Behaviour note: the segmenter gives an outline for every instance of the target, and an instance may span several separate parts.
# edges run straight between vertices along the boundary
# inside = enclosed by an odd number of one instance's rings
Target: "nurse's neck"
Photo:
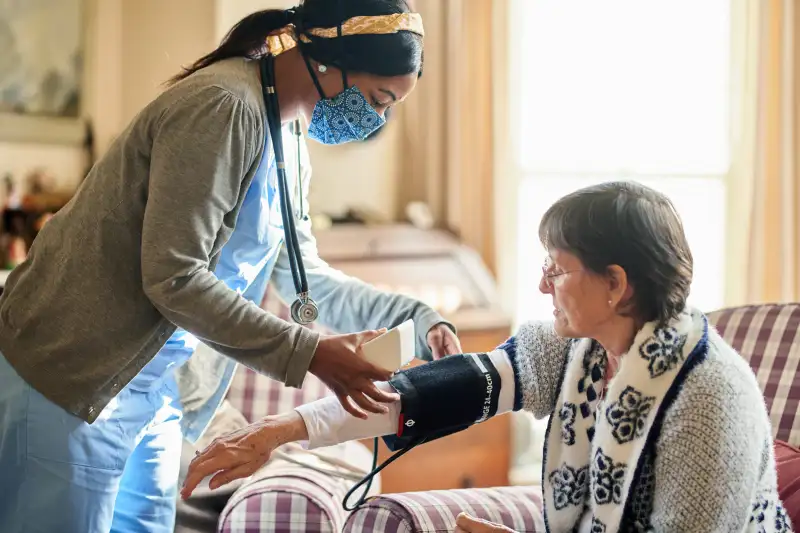
[[[277,56],[275,60],[275,81],[279,104],[282,124],[295,120],[298,116],[303,115],[307,121],[311,118],[305,115],[312,110],[319,98],[317,90],[310,76],[304,60],[297,47],[292,49]]]

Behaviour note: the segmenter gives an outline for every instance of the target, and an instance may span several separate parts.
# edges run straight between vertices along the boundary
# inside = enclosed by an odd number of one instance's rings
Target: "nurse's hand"
[[[441,323],[434,326],[428,331],[427,338],[428,344],[432,351],[433,359],[437,360],[446,356],[463,353],[459,339],[456,335],[447,325]]]
[[[284,415],[272,416],[216,439],[191,461],[180,495],[184,499],[189,497],[201,481],[210,475],[215,474],[209,481],[209,488],[213,490],[232,481],[252,475],[264,464],[268,461],[274,449],[284,444],[308,439],[308,433],[303,418],[295,411]]]
[[[322,336],[308,370],[320,379],[335,394],[346,411],[357,418],[366,419],[367,415],[364,411],[381,414],[388,413],[388,407],[380,403],[391,403],[398,400],[397,395],[382,391],[375,386],[374,381],[387,381],[393,373],[366,362],[361,353],[361,345],[386,332],[386,329],[373,331],[367,331],[351,334]]]

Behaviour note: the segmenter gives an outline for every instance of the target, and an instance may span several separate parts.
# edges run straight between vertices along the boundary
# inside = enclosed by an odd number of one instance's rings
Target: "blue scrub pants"
[[[173,532],[182,439],[180,426],[181,410],[175,380],[170,378],[157,390],[142,393],[125,387],[92,425],[70,414],[35,391],[21,378],[0,354],[0,533],[100,533]]]

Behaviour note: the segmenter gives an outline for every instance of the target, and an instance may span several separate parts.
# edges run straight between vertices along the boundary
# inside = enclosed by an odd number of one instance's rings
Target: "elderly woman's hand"
[[[304,421],[296,411],[275,417],[268,417],[258,422],[214,440],[210,445],[196,456],[189,465],[187,476],[181,491],[181,498],[188,498],[201,481],[210,475],[215,474],[209,482],[209,488],[215,489],[234,480],[252,475],[264,464],[268,461],[273,450],[286,443],[308,439],[308,433]]]
[[[516,533],[511,529],[502,525],[496,524],[480,519],[471,516],[465,513],[461,513],[457,518],[456,524],[455,533]]]

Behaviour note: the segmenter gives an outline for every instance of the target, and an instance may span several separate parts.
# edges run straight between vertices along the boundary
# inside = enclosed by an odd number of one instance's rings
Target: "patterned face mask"
[[[311,78],[317,90],[320,97],[314,108],[309,125],[308,136],[322,144],[333,145],[365,140],[369,135],[385,124],[385,120],[370,104],[358,88],[348,83],[346,70],[342,69],[341,73],[344,90],[332,98],[327,98],[318,79],[307,54],[301,45],[301,53]],[[319,66],[320,72],[325,72],[325,67]]]
[[[385,119],[375,111],[358,88],[354,85],[346,89],[333,98],[323,98],[318,101],[313,111],[308,131],[309,137],[323,144],[332,145],[364,140],[372,133],[385,124]]]

